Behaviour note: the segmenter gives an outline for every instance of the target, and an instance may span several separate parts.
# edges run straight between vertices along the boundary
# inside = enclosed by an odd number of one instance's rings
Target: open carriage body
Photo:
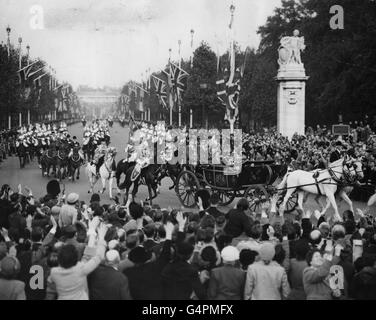
[[[176,184],[175,191],[182,205],[188,208],[193,208],[196,204],[195,193],[200,189],[207,189],[211,192],[219,193],[221,206],[226,206],[232,203],[238,197],[246,198],[250,204],[250,210],[254,212],[260,212],[263,203],[269,201],[271,196],[275,190],[275,182],[286,173],[286,166],[277,164],[273,161],[247,161],[242,166],[240,174],[232,173],[229,167],[224,165],[188,165],[179,175]],[[297,199],[296,194],[293,194],[286,207],[286,212],[291,212],[297,207]],[[281,203],[285,193],[282,193],[277,204]]]

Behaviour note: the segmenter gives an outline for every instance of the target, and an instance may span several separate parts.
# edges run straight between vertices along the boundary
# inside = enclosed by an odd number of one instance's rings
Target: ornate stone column
[[[277,106],[277,131],[290,139],[296,133],[300,135],[305,134],[305,93],[306,81],[310,78],[306,76],[304,65],[301,61],[300,52],[305,49],[304,41],[304,37],[299,37],[299,31],[295,29],[293,37],[283,37],[279,49],[279,68],[276,80],[278,81]]]

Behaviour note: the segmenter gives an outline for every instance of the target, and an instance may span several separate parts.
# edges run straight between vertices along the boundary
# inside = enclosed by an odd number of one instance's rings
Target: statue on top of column
[[[279,57],[278,62],[280,66],[284,66],[290,64],[295,64],[302,65],[301,57],[301,53],[306,47],[304,41],[304,37],[299,37],[300,32],[298,30],[294,30],[292,37],[290,36],[283,37],[280,42],[280,46],[278,50],[279,52]]]

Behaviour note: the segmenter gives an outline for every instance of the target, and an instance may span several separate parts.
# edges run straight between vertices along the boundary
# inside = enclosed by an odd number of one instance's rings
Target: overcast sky
[[[178,40],[182,40],[181,49],[182,56],[188,60],[191,52],[190,41],[190,29],[194,30],[194,48],[203,40],[208,41],[214,50],[225,51],[229,42],[228,27],[230,19],[229,7],[233,1],[236,7],[235,16],[235,25],[236,39],[244,49],[247,45],[257,47],[260,39],[256,33],[257,28],[265,23],[268,16],[272,14],[275,7],[280,5],[282,0],[106,0],[0,0],[0,40],[6,42],[6,28],[8,23],[12,29],[11,40],[14,44],[21,35],[23,39],[23,49],[29,43],[31,57],[41,57],[57,70],[57,77],[62,81],[68,81],[75,87],[80,84],[84,84],[96,87],[109,86],[121,86],[130,79],[140,80],[143,72],[150,67],[152,71],[157,71],[168,62],[168,49],[172,48],[172,59],[178,59]],[[34,16],[29,12],[34,5],[38,5],[43,9],[44,29],[33,29],[30,22]]]

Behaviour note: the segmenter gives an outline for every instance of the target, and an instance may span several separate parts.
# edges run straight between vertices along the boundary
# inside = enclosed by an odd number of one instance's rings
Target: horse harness
[[[320,175],[320,171],[316,171],[313,175],[313,179],[315,180],[315,184],[319,195],[321,196],[323,195],[320,189],[319,184],[324,182],[325,181],[333,179],[334,182],[338,185],[338,189],[342,188],[346,185],[354,183],[354,179],[350,174],[348,168],[349,168],[349,164],[348,164],[345,159],[342,165],[343,167],[343,178],[338,178],[337,174],[335,173],[339,173],[332,169],[334,168],[328,167],[327,169],[330,175],[330,178],[326,178],[319,181],[318,180],[318,179]],[[355,169],[356,169],[356,165],[351,162],[350,165],[351,166]],[[345,170],[345,167],[347,167],[347,170]]]

